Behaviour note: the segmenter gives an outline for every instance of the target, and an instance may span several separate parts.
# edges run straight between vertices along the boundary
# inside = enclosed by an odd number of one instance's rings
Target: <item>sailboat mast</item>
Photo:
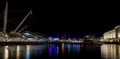
[[[3,29],[3,33],[6,33],[7,25],[7,19],[8,7],[8,1],[6,1],[6,6],[4,12],[4,20]]]

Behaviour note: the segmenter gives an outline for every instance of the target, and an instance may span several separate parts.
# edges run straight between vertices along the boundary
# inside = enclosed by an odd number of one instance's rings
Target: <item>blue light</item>
[[[49,49],[49,56],[52,56],[52,46],[50,46]]]
[[[57,46],[55,44],[54,49],[54,55],[56,58],[57,54]]]

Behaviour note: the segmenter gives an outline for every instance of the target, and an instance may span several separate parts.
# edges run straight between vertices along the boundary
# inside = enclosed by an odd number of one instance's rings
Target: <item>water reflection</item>
[[[38,56],[42,55],[41,54],[41,49],[40,51],[41,47],[41,46],[36,47],[38,48]]]
[[[27,45],[26,54],[26,59],[30,59],[30,47],[31,46]]]
[[[78,44],[65,44],[65,45],[64,49],[65,47],[64,51],[65,49],[64,54],[66,50],[68,53],[66,54],[70,55],[71,54],[76,55],[80,53],[80,45]]]
[[[80,59],[89,59],[87,58],[94,59],[120,59],[120,45],[111,44],[97,45],[88,45],[72,44],[65,44],[63,43],[59,45],[54,44],[38,45],[21,45],[5,46],[0,46],[0,59],[47,59],[48,56],[48,59],[56,58],[56,59],[60,57],[63,57],[59,59],[65,59],[66,56],[66,59],[69,58],[76,57],[76,58],[78,57]]]
[[[70,44],[67,44],[66,47],[68,51],[68,54],[70,54],[71,46]]]
[[[101,48],[101,54],[102,58],[107,59],[120,59],[120,45],[110,44],[104,44],[106,45],[102,45]]]
[[[52,56],[57,57],[59,53],[59,47],[56,45],[49,45],[48,49],[49,55],[50,57],[54,57]]]
[[[61,59],[64,58],[62,59],[66,59],[64,57],[69,58],[78,56],[76,57],[81,58],[83,57],[81,56],[87,56],[86,55],[86,54],[84,55],[84,53],[90,54],[89,53],[89,51],[91,51],[96,54],[97,53],[93,51],[97,50],[93,48],[93,47],[97,48],[94,46],[92,47],[91,45],[87,45],[73,44],[65,44],[63,43],[59,45],[53,44],[39,45],[20,45],[6,46],[1,46],[0,49],[0,59],[43,59],[41,58],[46,59],[47,56],[49,58],[53,57],[51,58],[56,58],[63,57]],[[92,55],[94,55],[93,53]],[[92,50],[93,49],[95,50]]]
[[[58,56],[57,55],[57,46],[55,44],[53,49],[54,51],[54,57]]]
[[[62,49],[62,55],[64,55],[64,49],[65,47],[63,42],[61,47]]]
[[[20,46],[17,46],[16,58],[17,59],[21,59],[19,58],[20,56]]]
[[[52,46],[50,44],[49,51],[49,55],[51,58],[52,54]]]
[[[8,52],[8,46],[4,46],[4,59],[8,59],[8,55],[9,57]]]

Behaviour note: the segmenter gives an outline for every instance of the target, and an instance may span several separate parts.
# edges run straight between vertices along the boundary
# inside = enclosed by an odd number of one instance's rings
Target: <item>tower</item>
[[[6,1],[6,6],[4,12],[4,16],[3,29],[3,33],[6,34],[7,24],[7,18],[8,6],[8,1]]]

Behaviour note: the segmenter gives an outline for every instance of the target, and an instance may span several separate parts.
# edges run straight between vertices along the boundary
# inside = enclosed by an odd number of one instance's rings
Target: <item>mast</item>
[[[23,20],[22,20],[14,31],[15,32],[16,32],[26,19],[31,13],[32,15],[32,11],[30,9],[30,11]]]
[[[3,29],[3,33],[6,33],[7,25],[7,18],[8,6],[8,1],[6,1],[6,6],[4,12],[4,20]]]

